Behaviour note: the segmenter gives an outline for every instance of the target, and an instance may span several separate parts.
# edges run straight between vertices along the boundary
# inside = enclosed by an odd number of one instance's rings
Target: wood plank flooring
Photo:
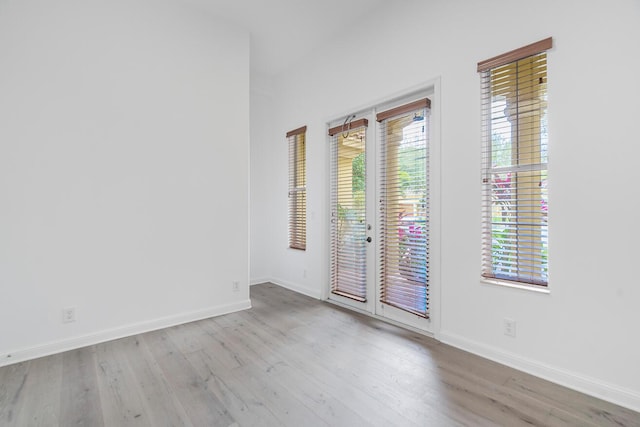
[[[0,368],[0,426],[495,426],[640,426],[639,414],[472,355],[414,333],[269,284],[251,287],[253,309],[105,343]]]

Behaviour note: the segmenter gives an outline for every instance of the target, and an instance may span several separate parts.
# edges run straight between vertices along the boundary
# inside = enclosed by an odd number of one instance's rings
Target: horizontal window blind
[[[339,126],[329,129],[331,152],[331,187],[330,191],[331,209],[331,293],[359,301],[366,302],[366,204],[365,200],[366,190],[366,128],[368,123],[366,119],[360,119],[343,126]]]
[[[429,99],[424,99],[377,114],[380,132],[380,201],[379,245],[380,255],[380,301],[384,303],[423,317],[428,317],[428,278],[429,274],[428,261],[429,237],[429,178],[428,164],[429,148],[429,125],[430,103]]]
[[[548,237],[547,148],[548,144],[547,125],[547,56],[545,50],[551,47],[551,38],[478,64],[478,68],[481,73],[482,101],[482,133],[483,137],[482,160],[482,277],[503,280],[532,285],[548,286]]]
[[[287,132],[289,151],[289,182],[288,189],[289,211],[288,219],[289,223],[289,247],[295,249],[306,250],[306,140],[306,126]]]

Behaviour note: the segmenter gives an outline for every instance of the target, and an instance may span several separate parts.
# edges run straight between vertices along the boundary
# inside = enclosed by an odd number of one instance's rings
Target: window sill
[[[547,294],[551,293],[548,287],[542,287],[531,285],[526,285],[508,281],[504,280],[494,279],[482,279],[479,281],[483,284],[511,288],[523,290],[538,293]]]

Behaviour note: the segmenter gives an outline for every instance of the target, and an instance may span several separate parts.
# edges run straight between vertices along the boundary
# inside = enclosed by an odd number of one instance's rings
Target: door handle
[[[367,237],[366,240],[367,242],[371,243],[372,242],[372,238],[371,237]]]

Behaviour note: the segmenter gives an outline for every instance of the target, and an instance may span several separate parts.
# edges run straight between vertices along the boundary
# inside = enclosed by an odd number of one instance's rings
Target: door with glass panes
[[[346,119],[342,125],[333,126],[329,131],[331,148],[331,250],[330,299],[422,329],[429,330],[429,167],[430,101],[426,97],[413,101],[394,105],[369,114],[373,127],[367,119]]]
[[[346,305],[369,311],[373,309],[373,273],[370,267],[374,264],[373,228],[375,220],[374,208],[372,204],[374,183],[373,177],[369,170],[372,166],[372,130],[368,129],[369,120],[350,115],[342,124],[329,128],[331,151],[331,245],[330,298]]]

